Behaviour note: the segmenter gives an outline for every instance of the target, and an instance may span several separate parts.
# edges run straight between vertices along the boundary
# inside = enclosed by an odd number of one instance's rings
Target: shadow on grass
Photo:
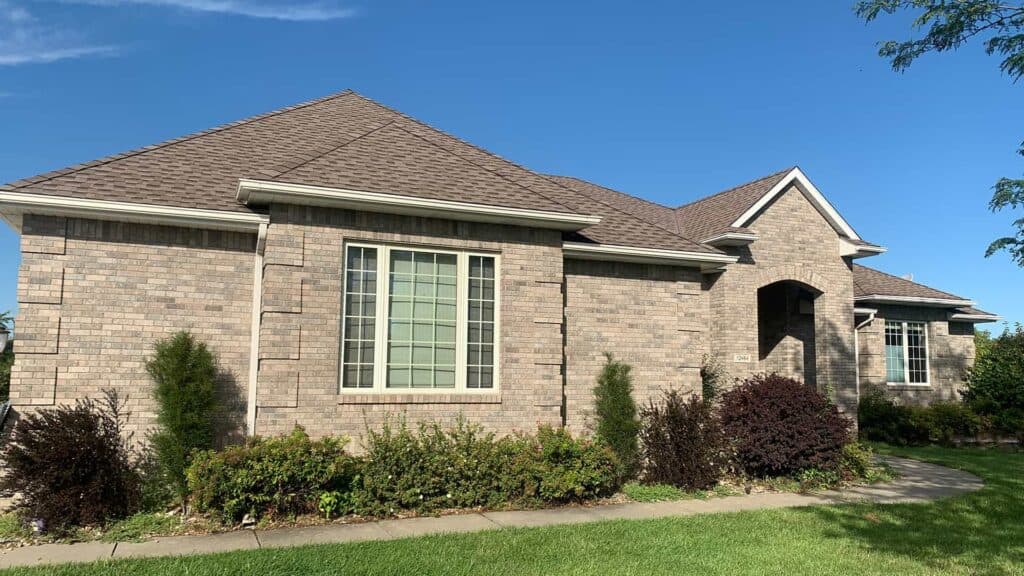
[[[806,513],[816,515],[830,526],[825,536],[857,540],[868,550],[905,556],[930,567],[945,570],[961,569],[976,574],[971,567],[986,566],[985,574],[1021,574],[1024,563],[1024,453],[998,450],[925,448],[905,449],[883,447],[882,451],[900,456],[920,459],[953,468],[962,469],[984,478],[985,487],[977,492],[924,504],[864,505],[807,509]]]

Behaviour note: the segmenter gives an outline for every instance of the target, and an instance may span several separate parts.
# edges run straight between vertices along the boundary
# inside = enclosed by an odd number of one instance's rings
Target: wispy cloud
[[[282,1],[218,0],[61,0],[66,3],[103,6],[142,5],[176,8],[190,11],[234,15],[256,18],[298,22],[323,21],[347,18],[355,14],[354,10],[332,3],[319,2],[301,3]]]
[[[13,4],[5,0],[0,0],[0,66],[10,66],[37,63],[45,63],[88,56],[115,54],[117,47],[104,45],[95,45],[84,41],[76,31],[63,29],[43,23],[22,6]]]

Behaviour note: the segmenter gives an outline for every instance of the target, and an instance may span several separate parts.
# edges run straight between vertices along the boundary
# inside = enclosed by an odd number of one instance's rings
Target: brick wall
[[[567,425],[575,432],[591,431],[593,423],[593,390],[607,351],[633,367],[634,398],[640,406],[671,388],[700,393],[700,366],[706,343],[708,302],[701,288],[701,274],[697,270],[663,266],[578,260],[566,260],[565,265],[566,299],[566,389]]]
[[[913,306],[871,305],[879,311],[874,320],[858,331],[860,382],[862,391],[870,386],[879,387],[903,403],[924,405],[937,400],[954,400],[959,398],[958,392],[963,388],[966,370],[973,365],[975,354],[973,325],[947,321],[948,311],[944,309]],[[886,320],[926,322],[929,360],[929,386],[887,385],[884,342],[884,326]]]
[[[256,430],[260,434],[285,433],[298,423],[314,434],[346,434],[359,439],[367,426],[375,427],[388,417],[405,416],[410,422],[436,420],[450,425],[459,414],[498,433],[534,429],[539,423],[560,424],[561,390],[562,257],[559,231],[327,209],[273,205],[266,246]],[[481,395],[388,394],[339,395],[339,363],[343,246],[349,240],[500,252],[500,385],[497,393]]]
[[[143,365],[155,342],[185,328],[192,331],[216,353],[225,374],[221,389],[232,416],[224,422],[236,432],[244,421],[244,391],[247,385],[251,298],[255,235],[157,226],[25,215],[21,240],[22,260],[18,281],[19,312],[16,325],[15,358],[11,381],[11,400],[18,412],[72,402],[79,398],[100,396],[101,389],[112,388],[127,396],[132,414],[128,427],[140,439],[155,417],[150,382]]]
[[[853,293],[850,263],[839,255],[839,236],[795,185],[778,196],[749,226],[760,237],[747,247],[731,249],[741,260],[722,273],[706,277],[705,288],[709,290],[710,322],[709,350],[718,356],[731,378],[742,378],[777,365],[759,360],[757,298],[758,288],[783,280],[794,280],[821,292],[814,301],[814,338],[818,388],[834,390],[840,409],[853,414],[857,401],[853,343]],[[793,376],[800,377],[799,371],[794,370]]]

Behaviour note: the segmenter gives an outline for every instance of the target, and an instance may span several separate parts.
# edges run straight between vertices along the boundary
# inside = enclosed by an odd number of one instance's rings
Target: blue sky
[[[534,169],[577,176],[674,206],[797,163],[864,238],[887,246],[890,253],[860,262],[965,296],[1012,321],[1024,321],[1023,272],[1004,256],[982,257],[989,240],[1008,231],[1013,213],[991,214],[986,207],[995,179],[1021,174],[1024,161],[1013,153],[1024,138],[1022,93],[975,44],[953,54],[926,57],[904,74],[895,74],[876,53],[875,41],[909,35],[905,17],[866,25],[855,18],[847,2],[796,1],[668,2],[467,2],[367,1],[306,3],[239,0],[0,0],[0,181],[4,182],[152,143],[350,87]],[[0,310],[16,308],[17,237],[7,226],[0,226]]]

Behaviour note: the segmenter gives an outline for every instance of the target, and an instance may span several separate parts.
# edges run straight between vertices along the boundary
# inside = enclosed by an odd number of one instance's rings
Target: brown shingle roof
[[[742,228],[731,228],[731,224],[785,177],[794,167],[792,167],[684,205],[675,209],[680,228],[680,232],[690,237],[703,240],[724,232],[733,231],[746,231]]]
[[[583,230],[578,239],[606,244],[718,253],[715,249],[694,242],[599,199],[572,190],[556,182],[355,93],[347,91],[144,148],[11,183],[3,189],[27,193],[244,212],[251,210],[235,200],[238,178],[250,178],[483,203],[500,206],[602,216],[602,223]]]
[[[570,189],[605,203],[620,210],[631,214],[675,233],[680,233],[674,209],[625,193],[574,177],[552,175],[548,175],[549,178]]]
[[[959,296],[945,292],[911,281],[860,265],[853,264],[854,297],[874,296],[872,295],[887,296],[929,298],[956,300],[968,300]]]

